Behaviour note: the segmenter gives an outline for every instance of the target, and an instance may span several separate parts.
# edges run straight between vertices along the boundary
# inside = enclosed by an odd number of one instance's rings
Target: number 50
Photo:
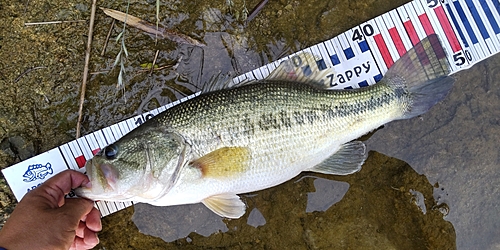
[[[453,55],[453,58],[456,66],[461,66],[467,61],[472,61],[472,56],[469,51],[465,50],[464,51],[463,55],[461,51]]]

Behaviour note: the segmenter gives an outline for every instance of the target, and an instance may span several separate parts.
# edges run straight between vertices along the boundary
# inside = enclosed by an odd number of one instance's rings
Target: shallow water
[[[500,249],[499,233],[499,157],[496,145],[499,138],[499,100],[500,56],[495,56],[466,71],[456,74],[457,82],[448,98],[420,118],[394,122],[366,138],[371,153],[361,172],[343,177],[305,173],[279,186],[242,196],[248,207],[245,216],[237,220],[226,220],[216,216],[201,205],[194,205],[158,208],[140,204],[104,218],[99,249],[229,248],[318,249]],[[120,45],[111,41],[104,56],[100,55],[111,20],[98,11],[90,69],[92,73],[87,91],[82,130],[85,134],[154,108],[195,91],[216,72],[243,73],[293,52],[335,36],[351,27],[401,5],[406,1],[347,0],[343,1],[270,1],[258,16],[245,27],[236,17],[241,15],[244,2],[235,0],[231,9],[222,1],[170,1],[161,3],[162,23],[206,43],[207,47],[201,49],[162,40],[158,41],[137,30],[127,29],[126,40],[129,56],[125,64],[127,71],[125,89],[115,87],[118,73],[112,66]],[[0,166],[5,167],[74,139],[87,27],[84,23],[23,27],[24,22],[88,19],[90,7],[87,2],[34,0],[27,2],[0,2],[0,19],[4,26],[0,31],[0,117]],[[130,13],[154,23],[154,1],[145,2],[133,1]],[[2,179],[0,197],[3,218],[9,215],[16,202]],[[160,50],[157,63],[166,69],[155,71],[151,76],[139,66],[152,61],[156,50]],[[103,7],[125,10],[125,3],[106,2]],[[259,1],[246,1],[247,7],[250,11]],[[121,29],[116,27],[111,36],[116,36]],[[143,231],[160,237],[147,236],[139,232]]]

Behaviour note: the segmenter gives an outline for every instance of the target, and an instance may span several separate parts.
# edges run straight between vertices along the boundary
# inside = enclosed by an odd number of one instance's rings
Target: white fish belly
[[[202,177],[198,169],[185,169],[177,183],[168,194],[156,201],[157,205],[169,205],[197,203],[208,197],[219,194],[228,193],[240,194],[264,189],[281,184],[297,176],[300,172],[308,170],[322,162],[337,151],[340,146],[361,136],[400,116],[400,112],[398,108],[391,109],[387,107],[383,110],[376,110],[368,114],[341,119],[337,119],[331,122],[322,122],[318,121],[313,125],[284,130],[264,131],[257,131],[254,136],[243,139],[235,135],[231,136],[227,135],[221,137],[226,139],[217,145],[209,148],[206,153],[221,147],[250,147],[251,157],[250,163],[246,171],[223,178]]]

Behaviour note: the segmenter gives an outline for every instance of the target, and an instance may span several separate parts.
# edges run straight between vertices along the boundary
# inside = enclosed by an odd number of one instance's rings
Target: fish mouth
[[[86,173],[89,179],[90,187],[85,187],[83,186],[75,189],[75,194],[79,197],[95,200],[102,199],[106,199],[107,193],[109,193],[110,186],[107,180],[105,175],[103,174],[99,164],[96,163],[94,159],[90,159],[85,165]]]
[[[91,188],[84,187],[80,187],[74,190],[74,191],[77,197],[84,198],[94,201],[98,201],[102,200],[107,201],[129,201],[130,199],[126,197],[119,195],[115,195],[107,196],[106,193],[102,193],[98,194],[94,193],[93,189]]]
[[[80,187],[74,190],[74,191],[76,195],[77,196],[82,198],[86,198],[92,200],[96,200],[97,196],[96,198],[95,195],[94,195],[91,188],[84,187]]]

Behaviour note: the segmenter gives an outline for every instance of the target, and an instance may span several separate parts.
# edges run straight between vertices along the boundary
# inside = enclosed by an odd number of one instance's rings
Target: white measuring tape
[[[416,0],[366,22],[330,40],[317,44],[297,53],[308,52],[318,57],[316,65],[320,70],[332,66],[337,73],[336,80],[330,78],[330,86],[336,88],[358,88],[376,83],[396,60],[422,39],[431,34],[437,34],[448,57],[452,73],[465,69],[480,61],[497,53],[500,49],[500,0]],[[69,169],[85,172],[84,163],[101,149],[115,141],[145,121],[165,110],[179,103],[196,96],[196,94],[100,130],[65,144],[5,169],[2,171],[18,201],[28,192],[59,172]],[[283,61],[295,56],[291,55],[287,57],[259,68],[233,79],[234,84],[248,79],[263,79]],[[98,201],[96,206],[104,216],[128,207],[133,202],[110,202]]]

